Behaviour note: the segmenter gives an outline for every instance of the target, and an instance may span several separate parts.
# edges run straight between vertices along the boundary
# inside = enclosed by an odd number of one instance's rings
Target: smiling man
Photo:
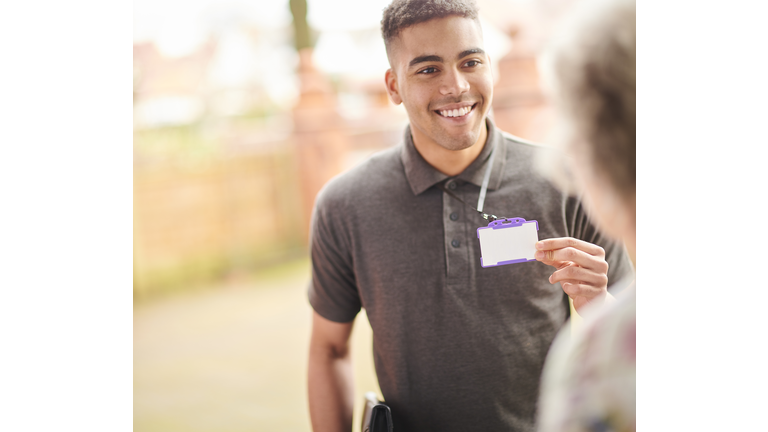
[[[439,171],[451,176],[461,173],[482,151],[487,137],[486,116],[491,106],[493,81],[488,57],[482,48],[482,36],[478,21],[458,16],[449,16],[439,19],[435,19],[402,29],[397,36],[391,35],[387,50],[392,68],[387,71],[385,77],[388,91],[395,104],[404,103],[409,116],[412,138],[418,152]]]
[[[384,75],[391,101],[406,107],[410,122],[399,145],[378,154],[328,183],[317,196],[311,235],[312,278],[308,295],[314,310],[308,376],[310,413],[314,432],[351,430],[353,393],[349,340],[354,319],[362,306],[372,327],[375,368],[382,393],[390,407],[396,431],[533,431],[540,376],[547,350],[569,313],[568,296],[577,306],[604,299],[608,284],[634,272],[622,246],[609,241],[590,223],[578,199],[560,193],[533,168],[533,160],[540,147],[500,132],[488,116],[492,100],[493,80],[475,4],[471,1],[427,0],[396,0],[383,11],[382,32],[391,68]],[[540,261],[482,268],[476,229],[489,223],[468,205],[482,200],[488,213],[539,221]]]

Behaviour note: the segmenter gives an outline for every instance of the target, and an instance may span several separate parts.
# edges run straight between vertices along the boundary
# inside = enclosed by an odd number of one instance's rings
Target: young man
[[[493,99],[490,60],[485,52],[475,4],[470,0],[395,0],[384,12],[382,30],[391,67],[384,76],[392,102],[405,104],[410,122],[401,145],[380,153],[328,183],[318,195],[312,222],[311,252],[313,271],[308,297],[314,310],[308,375],[310,412],[314,432],[351,430],[353,394],[349,339],[355,315],[364,307],[373,330],[374,361],[382,394],[391,408],[396,431],[404,431],[533,430],[540,373],[549,346],[568,315],[568,293],[577,307],[605,296],[607,284],[633,271],[621,245],[607,241],[589,222],[578,200],[563,195],[534,170],[532,161],[539,147],[502,134],[487,117]],[[487,167],[491,168],[484,205],[486,213],[539,221],[540,261],[482,268],[476,229],[489,223],[450,193],[473,205],[478,201]]]

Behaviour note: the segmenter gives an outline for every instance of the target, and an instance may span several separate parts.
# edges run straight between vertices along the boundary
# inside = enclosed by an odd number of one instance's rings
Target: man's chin
[[[442,147],[448,150],[457,151],[465,150],[475,145],[479,136],[479,133],[470,132],[472,133],[464,134],[459,136],[449,135],[444,136],[439,142]]]
[[[440,146],[447,150],[456,151],[466,150],[471,147],[475,144],[477,140],[473,139],[453,139],[451,140],[445,140],[440,142]]]

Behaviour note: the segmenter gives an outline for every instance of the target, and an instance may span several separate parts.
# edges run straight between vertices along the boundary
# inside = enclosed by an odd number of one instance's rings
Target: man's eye
[[[437,71],[437,69],[433,67],[428,67],[430,68],[427,68],[418,72],[420,74],[429,74],[433,73]]]
[[[480,64],[480,62],[476,60],[470,60],[464,65],[471,67],[472,67],[476,66]]]

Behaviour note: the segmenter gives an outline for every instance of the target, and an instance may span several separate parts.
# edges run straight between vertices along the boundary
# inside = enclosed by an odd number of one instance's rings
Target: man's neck
[[[482,151],[486,142],[488,135],[487,124],[483,124],[479,138],[472,146],[462,150],[449,150],[435,143],[425,143],[421,142],[412,134],[414,145],[421,156],[433,167],[442,173],[452,177],[462,173],[479,155]]]

